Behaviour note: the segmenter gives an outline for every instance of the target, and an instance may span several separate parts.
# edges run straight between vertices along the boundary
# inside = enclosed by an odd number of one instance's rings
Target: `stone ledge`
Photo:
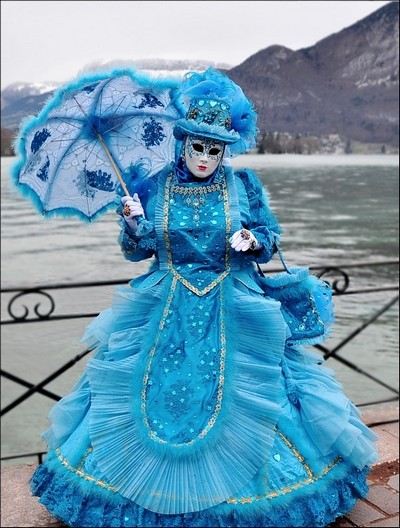
[[[376,424],[378,424],[382,426],[382,422],[393,421],[399,421],[399,406],[392,405],[385,407],[372,407],[364,409],[361,409],[361,416],[364,423],[372,427]]]
[[[29,486],[29,482],[33,472],[38,464],[24,464],[26,465],[10,466],[1,469],[1,527],[47,527],[51,528],[66,526],[57,520],[48,512],[44,506],[39,503],[37,498],[31,495]]]
[[[372,428],[379,437],[377,442],[376,442],[379,458],[377,462],[372,468],[393,462],[399,459],[399,422],[389,424],[373,427]]]

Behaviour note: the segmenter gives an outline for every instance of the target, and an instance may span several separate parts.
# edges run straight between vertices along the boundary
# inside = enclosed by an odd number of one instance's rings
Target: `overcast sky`
[[[353,24],[389,2],[372,0],[356,1],[164,1],[1,1],[1,89],[17,81],[34,82],[52,81],[65,82],[74,78],[76,74],[88,65],[98,61],[129,60],[154,58],[177,59],[199,59],[235,66],[262,49],[274,44],[282,45],[294,50],[313,45],[318,41]]]

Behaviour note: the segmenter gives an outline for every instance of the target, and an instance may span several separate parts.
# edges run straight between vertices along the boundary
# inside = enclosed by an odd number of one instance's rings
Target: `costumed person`
[[[266,294],[269,279],[260,277],[254,263],[268,263],[279,249],[281,228],[269,205],[268,194],[252,169],[233,170],[228,160],[256,145],[256,113],[241,88],[223,74],[211,68],[202,73],[188,73],[179,88],[188,113],[174,125],[174,135],[177,142],[177,159],[152,177],[141,176],[139,163],[128,180],[129,195],[118,198],[121,230],[119,240],[124,257],[133,262],[150,258],[149,272],[116,289],[111,308],[104,310],[87,328],[82,341],[95,349],[78,383],[51,409],[49,429],[43,434],[49,449],[46,459],[36,470],[31,481],[32,491],[53,515],[70,526],[122,527],[167,526],[281,527],[325,526],[352,509],[356,501],[367,494],[366,476],[376,457],[375,434],[362,423],[358,410],[345,396],[332,371],[323,366],[321,356],[304,346],[317,340],[307,339],[307,318],[319,313],[315,304],[304,320],[296,321],[298,334],[284,316],[283,303]],[[320,335],[321,340],[327,336],[327,327]]]

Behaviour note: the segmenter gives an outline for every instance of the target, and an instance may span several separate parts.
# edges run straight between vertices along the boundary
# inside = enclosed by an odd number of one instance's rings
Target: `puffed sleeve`
[[[116,211],[120,216],[119,223],[121,230],[118,237],[118,242],[124,257],[128,260],[136,262],[142,260],[152,257],[156,252],[157,247],[156,242],[156,236],[154,224],[154,209],[153,205],[156,193],[156,184],[154,180],[150,180],[141,184],[140,188],[131,190],[132,195],[137,191],[145,212],[145,218],[139,217],[137,230],[133,231],[123,218],[122,208],[122,204],[119,204]]]
[[[266,263],[270,261],[277,250],[276,244],[280,241],[281,228],[277,219],[271,210],[269,204],[269,198],[266,190],[257,175],[251,169],[245,169],[235,173],[239,180],[238,192],[241,209],[241,218],[243,227],[251,231],[263,247],[253,252],[254,256],[254,260],[260,263]]]

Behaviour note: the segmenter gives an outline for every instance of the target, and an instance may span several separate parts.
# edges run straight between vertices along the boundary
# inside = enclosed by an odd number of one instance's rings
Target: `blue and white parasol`
[[[175,159],[176,141],[172,132],[176,121],[184,116],[185,110],[177,96],[178,79],[151,79],[129,69],[83,76],[63,87],[59,88],[36,117],[28,117],[22,125],[15,143],[17,158],[12,170],[14,181],[23,194],[30,197],[38,210],[45,216],[60,215],[65,216],[76,215],[83,220],[90,221],[107,210],[114,203],[118,186],[122,187],[124,194],[130,194],[124,182],[124,175],[138,173],[150,177]]]

